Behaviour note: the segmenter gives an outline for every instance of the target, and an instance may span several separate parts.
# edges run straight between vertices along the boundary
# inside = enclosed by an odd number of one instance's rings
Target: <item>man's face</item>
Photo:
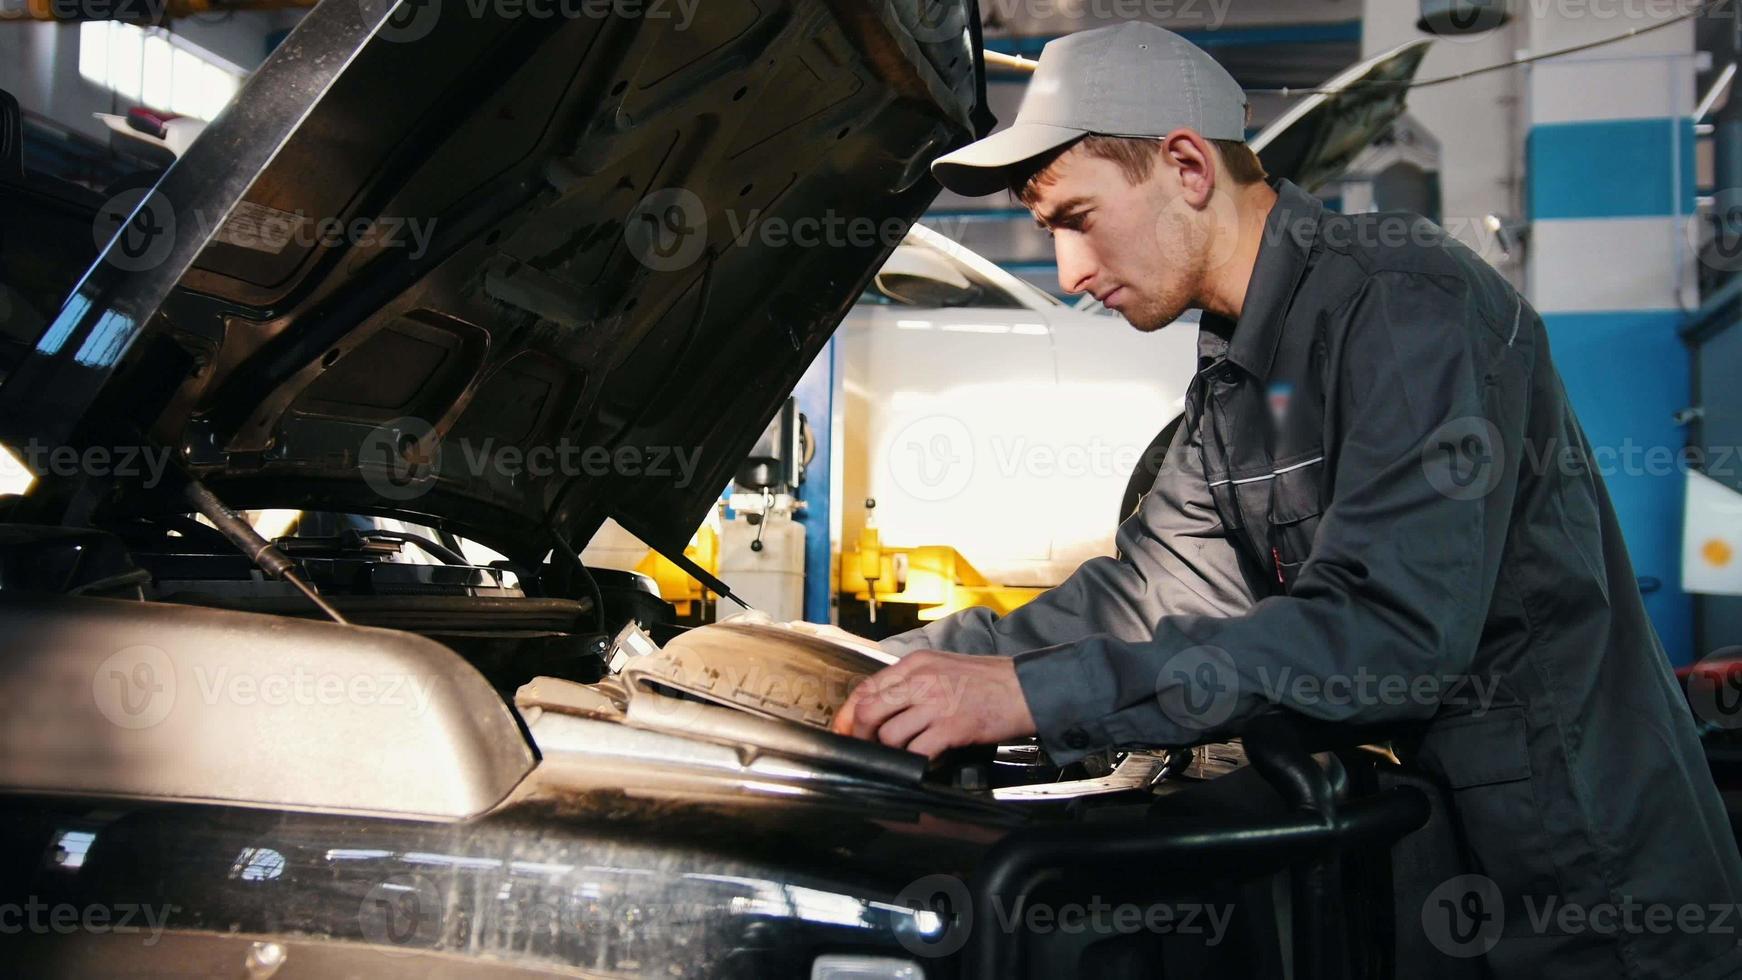
[[[1073,147],[1050,166],[1051,181],[1037,188],[1031,208],[1041,226],[1048,229],[1053,239],[1061,288],[1070,293],[1091,293],[1141,331],[1154,331],[1174,321],[1184,311],[1197,305],[1208,253],[1203,232],[1205,217],[1183,203],[1177,169],[1158,158],[1148,179],[1133,186],[1116,164]]]

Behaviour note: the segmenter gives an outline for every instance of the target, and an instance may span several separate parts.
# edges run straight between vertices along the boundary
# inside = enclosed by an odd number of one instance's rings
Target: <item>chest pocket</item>
[[[1315,449],[1279,462],[1270,482],[1267,521],[1267,542],[1278,585],[1284,592],[1291,591],[1301,569],[1310,555],[1324,507],[1325,465],[1322,450]]]

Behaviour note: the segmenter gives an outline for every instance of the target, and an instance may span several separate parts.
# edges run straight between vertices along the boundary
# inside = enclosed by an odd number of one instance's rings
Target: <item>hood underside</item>
[[[246,136],[250,113],[272,111],[284,58],[305,58],[335,4],[321,4],[153,192],[174,218],[173,236],[203,235],[197,256],[100,377],[86,356],[105,328],[97,313],[63,314],[19,373],[34,400],[84,410],[79,440],[97,442],[130,422],[179,455],[227,504],[401,515],[454,530],[516,556],[543,554],[553,531],[579,544],[610,515],[654,545],[679,548],[879,264],[936,194],[928,161],[974,137],[978,79],[969,0],[711,0],[636,6],[641,16],[587,16],[591,8],[434,3],[402,7],[355,53],[241,197],[209,220],[190,175],[226,166],[225,140]],[[114,242],[73,299],[100,306]],[[152,498],[135,494],[118,506],[149,510]]]
[[[1405,110],[1407,93],[1432,41],[1420,38],[1368,58],[1319,85],[1313,94],[1300,100],[1250,141],[1268,173],[1286,178],[1310,192],[1341,175],[1364,149],[1373,144]]]

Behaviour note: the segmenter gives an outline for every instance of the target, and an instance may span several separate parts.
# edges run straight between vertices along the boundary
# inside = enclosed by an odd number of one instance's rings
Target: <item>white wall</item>
[[[1520,69],[1507,69],[1436,86],[1413,89],[1407,98],[1410,114],[1440,139],[1442,168],[1440,174],[1442,212],[1446,228],[1510,277],[1514,284],[1522,286],[1522,270],[1516,257],[1505,259],[1493,237],[1482,232],[1481,218],[1490,212],[1513,220],[1522,216],[1523,136],[1526,130],[1520,107],[1522,84]],[[1468,38],[1440,38],[1431,46],[1418,73],[1418,80],[1435,78],[1511,60],[1524,42],[1518,31],[1521,17],[1498,29]],[[1361,53],[1366,58],[1402,43],[1426,36],[1415,27],[1420,5],[1409,0],[1366,0]]]

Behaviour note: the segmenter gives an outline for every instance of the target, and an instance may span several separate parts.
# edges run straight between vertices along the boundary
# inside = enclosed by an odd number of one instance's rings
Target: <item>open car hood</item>
[[[1253,137],[1250,144],[1271,176],[1284,177],[1309,192],[1338,176],[1404,112],[1408,87],[1433,40],[1424,38],[1406,43],[1358,63],[1328,80]]]
[[[973,0],[733,0],[645,5],[642,16],[536,16],[535,9],[430,0],[388,12],[382,1],[319,4],[154,188],[108,206],[130,217],[0,393],[0,439],[169,448],[231,507],[286,507],[393,515],[442,526],[524,559],[545,553],[555,532],[579,546],[610,515],[653,545],[679,548],[879,265],[937,193],[928,162],[987,129]],[[169,494],[124,486],[103,505],[118,511],[179,508]]]

